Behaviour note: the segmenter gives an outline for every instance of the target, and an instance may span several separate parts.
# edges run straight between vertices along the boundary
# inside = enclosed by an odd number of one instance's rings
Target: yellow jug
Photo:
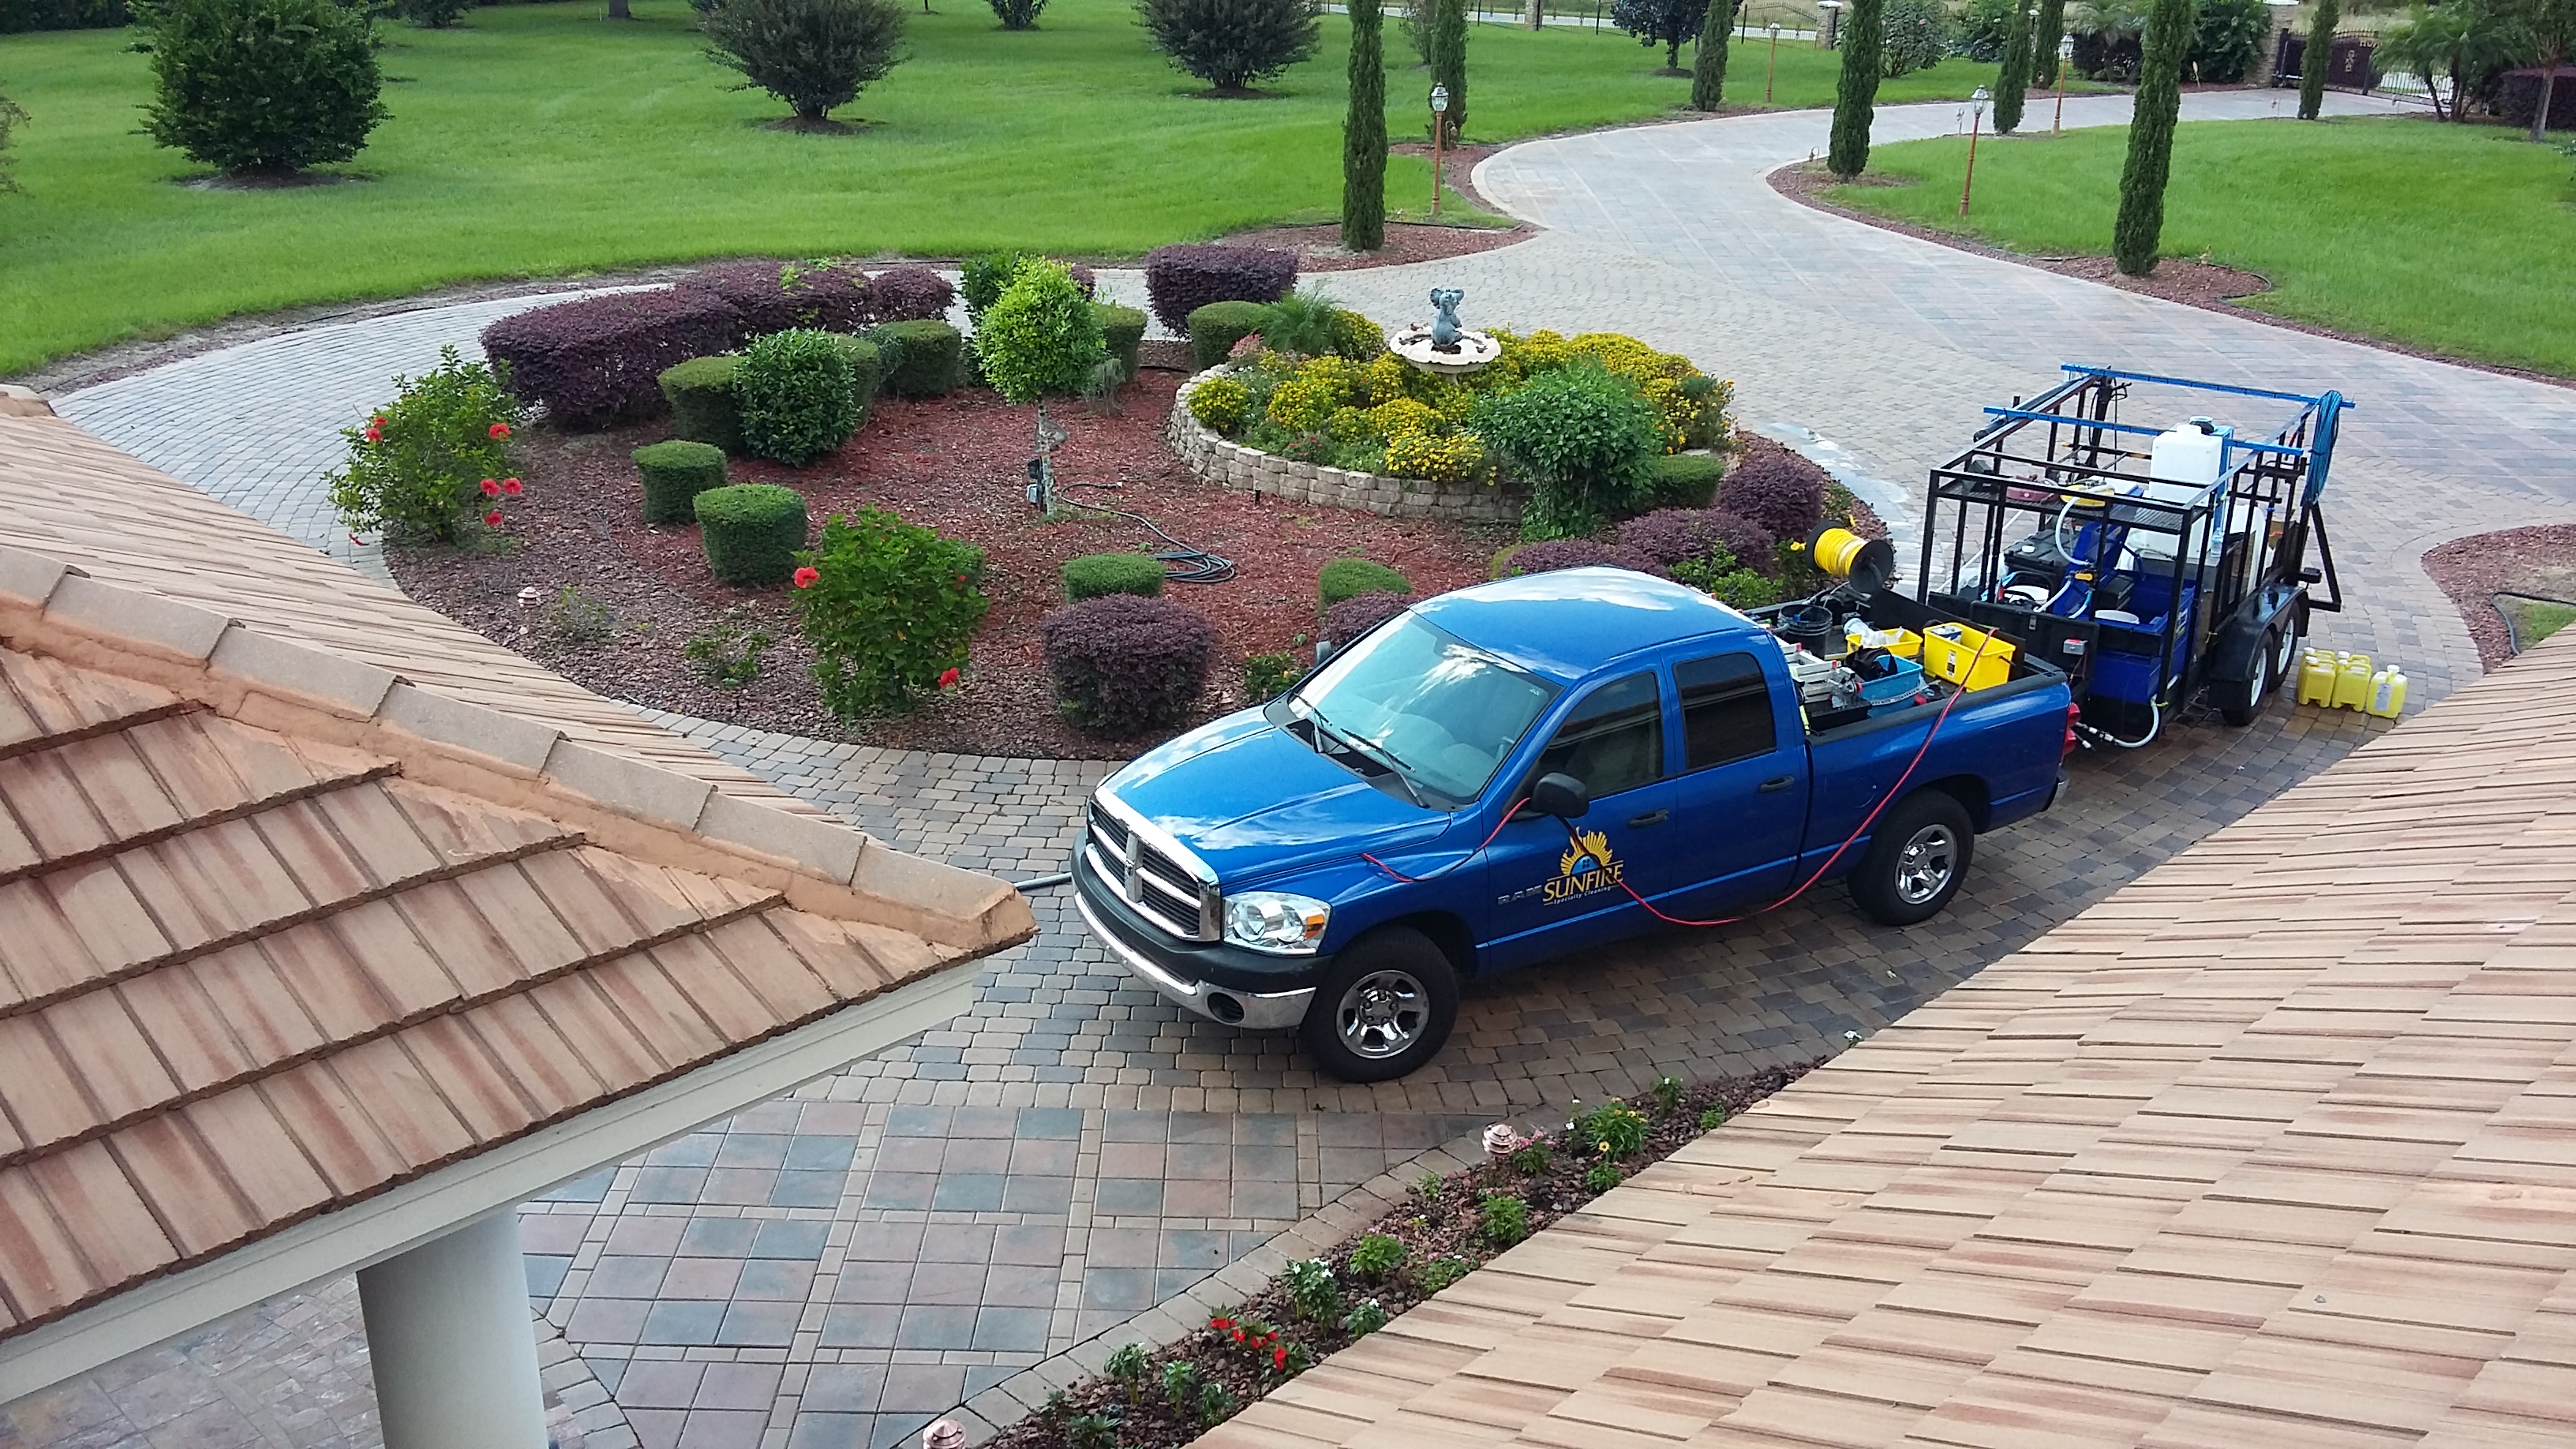
[[[2333,701],[2334,707],[2363,709],[2370,701],[2373,667],[2368,654],[2350,654],[2339,669]]]
[[[2311,649],[2304,652],[2297,682],[2296,699],[2298,703],[2331,707],[2338,673],[2335,656],[2320,650]]]
[[[2375,716],[2394,719],[2402,713],[2407,687],[2407,678],[2399,669],[2393,667],[2379,671],[2373,677],[2372,694],[2366,712]]]

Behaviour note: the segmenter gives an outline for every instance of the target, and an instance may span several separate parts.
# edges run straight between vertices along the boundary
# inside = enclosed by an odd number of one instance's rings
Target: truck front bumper
[[[1289,979],[1322,969],[1318,958],[1278,958],[1224,945],[1198,945],[1177,949],[1160,945],[1124,903],[1100,891],[1078,857],[1073,869],[1075,901],[1086,924],[1130,972],[1185,1009],[1220,1024],[1260,1030],[1290,1029],[1302,1024],[1318,988],[1310,985],[1276,990],[1254,990],[1206,979],[1192,958],[1222,956],[1228,960],[1207,962],[1239,980],[1250,971]]]

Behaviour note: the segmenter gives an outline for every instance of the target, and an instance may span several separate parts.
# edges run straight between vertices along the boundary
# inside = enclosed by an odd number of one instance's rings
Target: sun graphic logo
[[[1552,903],[1619,886],[1623,878],[1623,864],[1615,860],[1605,834],[1597,830],[1578,833],[1569,847],[1560,857],[1560,875],[1544,884],[1543,899]]]
[[[1576,833],[1574,842],[1560,858],[1560,874],[1567,877],[1604,868],[1611,863],[1612,855],[1605,834],[1596,830]]]

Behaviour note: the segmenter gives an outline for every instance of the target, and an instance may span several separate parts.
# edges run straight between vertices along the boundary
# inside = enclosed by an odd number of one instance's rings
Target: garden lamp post
[[[2069,34],[2061,37],[2058,52],[2058,64],[2056,68],[2057,91],[2052,129],[2052,137],[2062,134],[2062,121],[2067,72],[2070,68],[2074,49],[2074,37]]]
[[[1445,135],[1445,114],[1449,106],[1450,96],[1444,85],[1435,84],[1430,93],[1429,102],[1432,111],[1433,151],[1433,170],[1430,215],[1434,218],[1438,217],[1443,175],[1443,143]]]
[[[1767,25],[1769,41],[1769,53],[1766,74],[1765,106],[1771,105],[1773,97],[1773,89],[1776,73],[1777,42],[1779,35],[1779,24],[1775,16]]]
[[[1971,96],[1972,109],[1970,142],[1958,215],[1964,218],[1969,215],[1975,153],[1983,112],[1991,96],[1984,86],[1979,86]]]

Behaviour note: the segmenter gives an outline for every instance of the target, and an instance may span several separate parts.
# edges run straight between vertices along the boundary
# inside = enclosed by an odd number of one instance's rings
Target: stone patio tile
[[[882,1364],[817,1364],[808,1373],[802,1405],[807,1411],[873,1413],[879,1405],[888,1368]]]
[[[630,1409],[687,1409],[696,1402],[700,1385],[709,1365],[685,1360],[659,1359],[634,1360],[621,1376],[617,1390],[620,1403]]]
[[[1066,1232],[1062,1227],[1043,1223],[1029,1223],[997,1226],[990,1258],[996,1264],[1053,1266],[1062,1260]]]
[[[757,1409],[766,1412],[779,1389],[783,1367],[776,1364],[748,1363],[719,1363],[707,1365],[692,1405],[700,1409]]]
[[[998,1231],[996,1224],[945,1221],[926,1224],[919,1235],[917,1255],[924,1263],[985,1263],[991,1260]]]
[[[837,1206],[843,1197],[848,1181],[848,1174],[841,1170],[824,1171],[784,1171],[777,1173],[766,1200],[768,1206],[798,1208],[829,1208]]]
[[[1059,1215],[1069,1211],[1074,1193],[1074,1179],[1069,1176],[1044,1177],[1013,1174],[1003,1178],[1001,1210],[1009,1213]]]
[[[816,1263],[786,1259],[754,1259],[743,1264],[734,1292],[737,1301],[788,1301],[802,1303],[809,1297],[816,1272]]]
[[[873,1416],[865,1414],[801,1411],[796,1415],[787,1443],[787,1449],[863,1449],[872,1444]]]
[[[643,1345],[714,1345],[727,1305],[724,1301],[666,1300],[655,1300],[645,1319],[642,1335],[637,1341]]]
[[[714,1342],[720,1346],[740,1347],[786,1348],[792,1345],[804,1307],[802,1301],[758,1301],[737,1298],[728,1304]]]
[[[757,1410],[695,1409],[689,1415],[677,1449],[759,1449],[769,1416],[767,1404]]]
[[[1164,1183],[1158,1179],[1102,1177],[1094,1182],[1094,1212],[1105,1215],[1160,1215],[1164,1209]]]
[[[857,1145],[856,1136],[809,1134],[801,1133],[790,1139],[779,1166],[789,1171],[819,1171],[839,1173],[848,1170]]]
[[[901,1349],[951,1350],[971,1348],[977,1311],[972,1305],[950,1306],[913,1301],[902,1309],[893,1347]]]
[[[671,1261],[669,1270],[662,1282],[658,1296],[694,1299],[718,1299],[732,1296],[742,1268],[741,1260],[697,1257],[680,1257]]]
[[[754,1258],[811,1260],[821,1257],[828,1234],[829,1224],[819,1221],[772,1219],[760,1222],[750,1254]]]
[[[937,1413],[957,1404],[962,1398],[963,1368],[958,1366],[923,1364],[896,1364],[888,1367],[879,1410],[885,1413]]]
[[[720,1168],[777,1168],[785,1165],[792,1139],[786,1135],[737,1131],[726,1133],[711,1165]]]

